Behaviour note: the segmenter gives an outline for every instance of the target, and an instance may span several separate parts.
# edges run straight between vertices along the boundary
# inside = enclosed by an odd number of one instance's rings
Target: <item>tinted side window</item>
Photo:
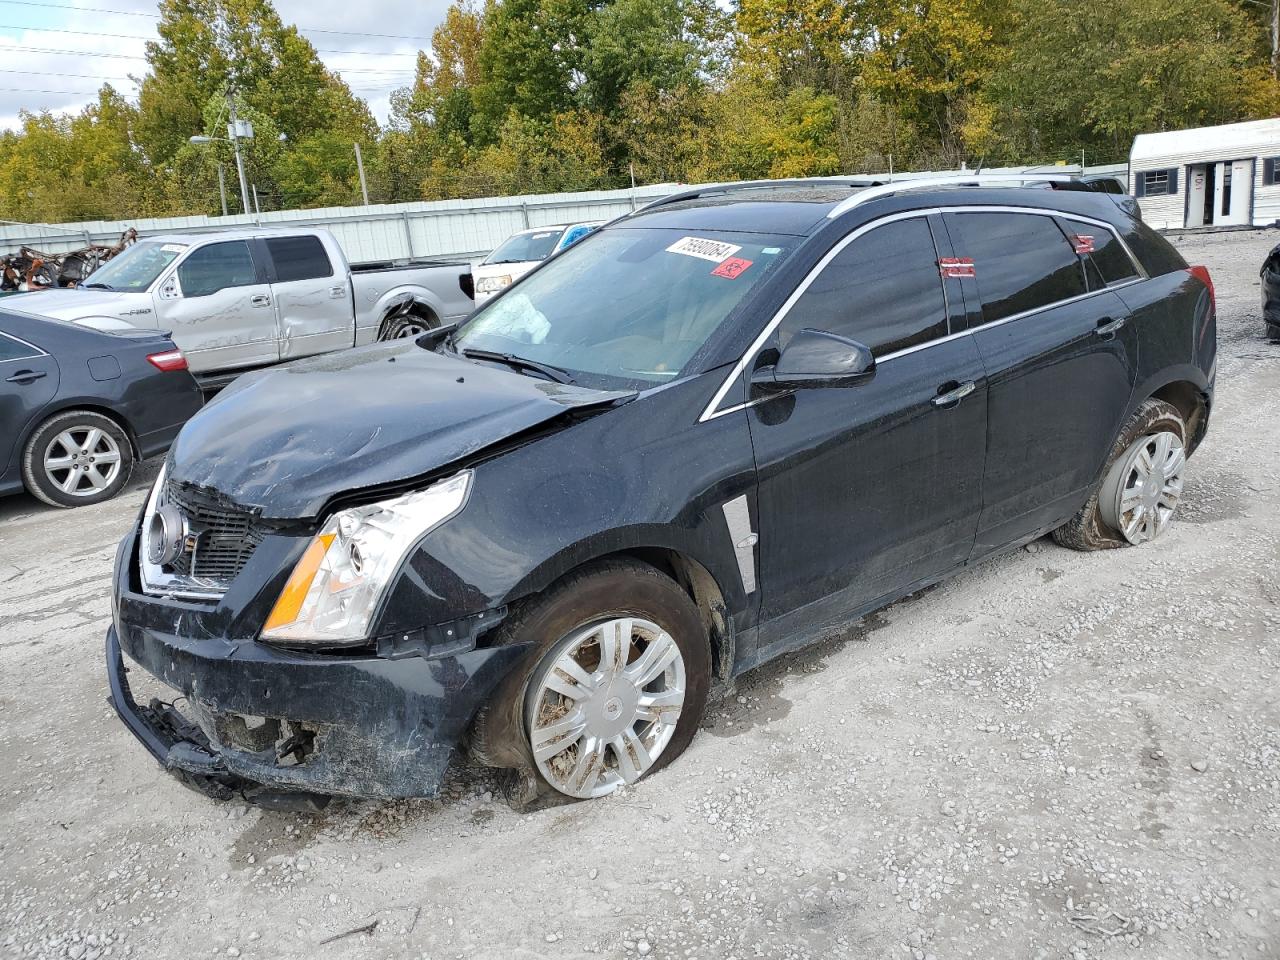
[[[1149,277],[1156,277],[1187,268],[1187,262],[1166,239],[1139,219],[1133,222],[1130,230],[1125,234],[1126,240]]]
[[[39,356],[39,352],[28,345],[5,335],[0,333],[0,362],[22,359]]]
[[[333,275],[333,269],[321,239],[313,236],[267,238],[265,242],[275,267],[277,282],[287,282],[329,277]]]
[[[935,339],[947,334],[947,310],[931,230],[925,218],[915,218],[879,226],[850,243],[826,266],[786,315],[779,330],[782,347],[799,329],[812,328],[834,333],[863,343],[879,356]]]
[[[982,307],[982,321],[987,323],[1087,293],[1080,261],[1071,244],[1052,218],[1041,215],[1006,213],[960,213],[947,215],[957,255],[973,259]]]
[[[196,249],[178,268],[178,275],[183,295],[187,297],[207,296],[225,288],[252,285],[258,282],[253,262],[248,245],[245,241],[230,241],[211,245]]]
[[[1139,274],[1132,260],[1116,236],[1106,228],[1076,221],[1066,220],[1059,224],[1077,249],[1081,251],[1090,290],[1102,289],[1108,285],[1138,278]]]

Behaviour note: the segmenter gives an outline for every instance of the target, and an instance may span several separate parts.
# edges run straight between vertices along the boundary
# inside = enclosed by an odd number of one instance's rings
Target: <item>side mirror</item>
[[[181,298],[181,292],[179,288],[176,274],[171,276],[164,282],[159,291],[159,297],[163,300],[175,300]]]
[[[752,375],[752,384],[762,389],[776,391],[820,387],[849,386],[870,378],[875,373],[875,359],[870,349],[863,344],[828,332],[806,328],[796,333],[784,349],[775,365],[759,368]]]

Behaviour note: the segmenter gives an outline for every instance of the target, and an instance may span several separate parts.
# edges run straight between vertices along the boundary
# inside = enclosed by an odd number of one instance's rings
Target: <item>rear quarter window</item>
[[[1134,220],[1125,234],[1126,241],[1148,276],[1155,277],[1178,271],[1187,269],[1187,262],[1168,241],[1144,222]]]

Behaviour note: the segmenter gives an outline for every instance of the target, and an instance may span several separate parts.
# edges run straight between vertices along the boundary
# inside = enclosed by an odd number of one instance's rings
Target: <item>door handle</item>
[[[1105,317],[1099,320],[1095,331],[1096,335],[1105,339],[1110,339],[1127,323],[1127,317],[1122,317],[1115,319],[1109,317]]]
[[[931,400],[934,406],[941,408],[953,407],[976,389],[975,381],[967,381],[963,383],[958,383],[950,381],[940,386],[938,395]]]
[[[6,379],[6,382],[21,384],[26,385],[47,376],[46,372],[42,371],[28,370],[21,370]]]
[[[255,307],[264,307],[270,305],[270,297],[266,295],[256,295],[251,298],[251,305]]]

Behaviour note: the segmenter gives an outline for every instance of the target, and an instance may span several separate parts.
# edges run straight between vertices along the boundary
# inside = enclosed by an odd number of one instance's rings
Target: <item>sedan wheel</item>
[[[1181,497],[1186,459],[1182,438],[1171,432],[1160,432],[1139,437],[1110,468],[1099,495],[1099,506],[1104,520],[1111,528],[1120,532],[1129,543],[1137,545],[1154,539],[1167,529]]]
[[[46,476],[50,483],[70,497],[91,497],[110,487],[120,473],[122,458],[119,442],[97,426],[80,426],[65,430],[56,435],[46,449],[43,464]]]
[[[34,431],[23,450],[22,469],[24,484],[33,495],[48,504],[60,507],[73,507],[93,504],[110,498],[121,490],[130,477],[134,462],[133,451],[126,433],[116,421],[94,411],[74,410],[53,415]]]
[[[539,772],[554,789],[571,797],[590,798],[606,795],[625,783],[634,783],[652,767],[672,739],[683,709],[686,682],[685,665],[679,647],[668,633],[650,620],[627,617],[607,620],[569,635],[552,651],[541,674],[530,684],[526,718],[529,740]]]

